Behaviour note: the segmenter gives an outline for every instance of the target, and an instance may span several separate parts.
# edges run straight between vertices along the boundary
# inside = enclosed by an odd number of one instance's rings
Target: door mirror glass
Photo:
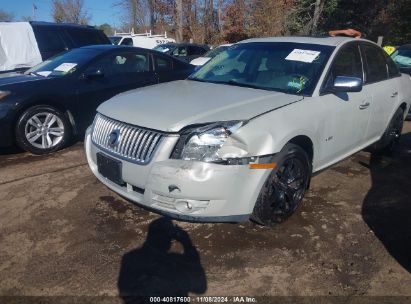
[[[331,89],[332,92],[360,92],[362,89],[363,83],[361,79],[356,77],[338,76],[337,75]]]

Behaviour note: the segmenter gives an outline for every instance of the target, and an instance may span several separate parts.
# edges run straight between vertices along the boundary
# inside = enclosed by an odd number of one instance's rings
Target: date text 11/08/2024
[[[194,297],[150,297],[150,303],[191,303],[189,302],[198,303],[256,303],[258,302],[255,297],[241,296],[226,297],[224,296],[215,297],[211,296],[198,296]]]

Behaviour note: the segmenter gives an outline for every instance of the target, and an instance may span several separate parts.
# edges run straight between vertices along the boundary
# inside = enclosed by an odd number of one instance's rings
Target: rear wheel
[[[34,107],[27,109],[19,118],[16,125],[16,142],[21,148],[34,154],[47,154],[58,150],[64,147],[71,137],[71,127],[69,122],[65,115],[55,108],[48,106],[34,106]]]
[[[282,222],[292,215],[300,205],[304,196],[305,192],[308,187],[312,171],[311,163],[307,154],[302,148],[294,144],[287,144],[283,149],[278,156],[277,167],[272,172],[266,181],[261,190],[252,214],[251,219],[263,225],[272,226]]]

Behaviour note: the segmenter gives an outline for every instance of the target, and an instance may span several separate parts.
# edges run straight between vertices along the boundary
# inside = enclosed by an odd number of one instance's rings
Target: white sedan
[[[400,74],[395,64],[380,47],[370,41],[340,37],[322,38],[283,37],[246,40],[226,50],[197,71],[188,79],[139,89],[120,94],[100,106],[94,123],[86,132],[85,145],[89,166],[99,180],[120,195],[159,213],[183,220],[241,222],[250,218],[265,225],[274,225],[287,219],[301,204],[312,174],[326,168],[371,145],[381,149],[390,149],[400,138],[404,118],[410,106],[411,96],[411,82],[409,76]]]

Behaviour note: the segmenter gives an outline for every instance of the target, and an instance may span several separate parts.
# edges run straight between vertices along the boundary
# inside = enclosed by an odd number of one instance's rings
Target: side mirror
[[[334,83],[330,89],[331,92],[359,92],[362,90],[363,82],[360,78],[354,77],[341,76],[337,76],[334,82]]]
[[[99,69],[93,69],[86,71],[84,74],[84,78],[87,79],[93,80],[94,79],[99,79],[104,77],[104,73]]]

